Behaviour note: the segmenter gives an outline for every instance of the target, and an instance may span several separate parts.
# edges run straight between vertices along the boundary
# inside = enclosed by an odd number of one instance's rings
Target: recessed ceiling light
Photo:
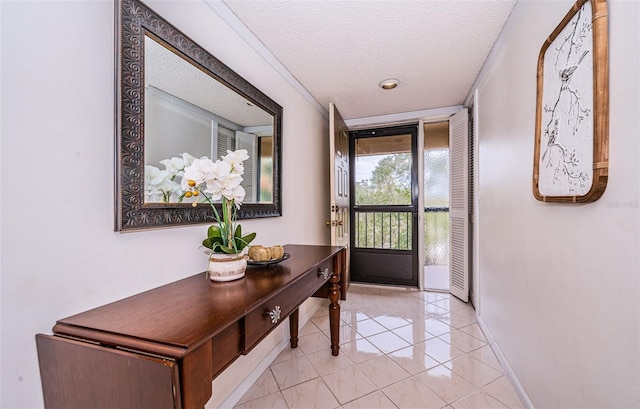
[[[386,90],[388,90],[396,88],[398,86],[399,82],[397,79],[388,79],[381,81],[379,84],[380,87]]]

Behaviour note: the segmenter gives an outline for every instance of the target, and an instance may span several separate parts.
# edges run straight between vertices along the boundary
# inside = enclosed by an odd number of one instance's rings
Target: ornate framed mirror
[[[190,159],[206,156],[216,161],[229,150],[247,149],[250,158],[245,164],[244,187],[247,195],[237,217],[243,219],[281,216],[281,169],[282,107],[217,59],[139,0],[119,0],[117,6],[117,28],[116,51],[117,60],[116,109],[117,114],[116,137],[116,232],[213,222],[213,212],[208,205],[194,206],[179,199],[180,171]]]

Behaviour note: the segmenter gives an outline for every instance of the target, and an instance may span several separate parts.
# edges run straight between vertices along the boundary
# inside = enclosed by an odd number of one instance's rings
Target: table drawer
[[[302,278],[288,288],[286,292],[282,292],[265,301],[257,308],[245,316],[245,332],[243,354],[248,353],[252,348],[275,328],[329,279],[332,273],[332,262],[331,258],[304,273]]]
[[[214,380],[217,376],[240,356],[242,352],[242,333],[241,322],[237,321],[219,334],[212,338],[212,370],[213,378]]]

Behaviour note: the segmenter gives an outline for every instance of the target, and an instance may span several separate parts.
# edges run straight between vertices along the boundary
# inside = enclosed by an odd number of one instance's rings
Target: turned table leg
[[[329,298],[330,302],[329,309],[331,343],[332,356],[339,356],[339,338],[340,316],[340,306],[338,302],[340,295],[340,287],[339,283],[340,277],[340,271],[335,269],[330,279],[330,287]]]
[[[295,309],[292,313],[289,318],[290,336],[290,342],[291,348],[297,348],[298,344],[298,327],[299,309]]]

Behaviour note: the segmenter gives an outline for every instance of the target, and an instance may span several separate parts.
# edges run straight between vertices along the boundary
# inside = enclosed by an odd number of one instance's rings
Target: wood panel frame
[[[538,58],[537,75],[537,92],[535,138],[533,173],[533,194],[537,200],[545,202],[576,203],[585,203],[592,202],[600,198],[605,191],[608,179],[609,112],[608,25],[608,14],[606,0],[578,0],[560,23],[543,44]],[[571,24],[577,14],[588,1],[592,8],[593,66],[593,133],[592,137],[593,149],[593,171],[590,189],[583,195],[546,195],[541,193],[540,178],[541,146],[543,127],[542,121],[543,111],[543,96],[545,82],[543,72],[545,55],[551,45],[558,37],[564,28]]]

